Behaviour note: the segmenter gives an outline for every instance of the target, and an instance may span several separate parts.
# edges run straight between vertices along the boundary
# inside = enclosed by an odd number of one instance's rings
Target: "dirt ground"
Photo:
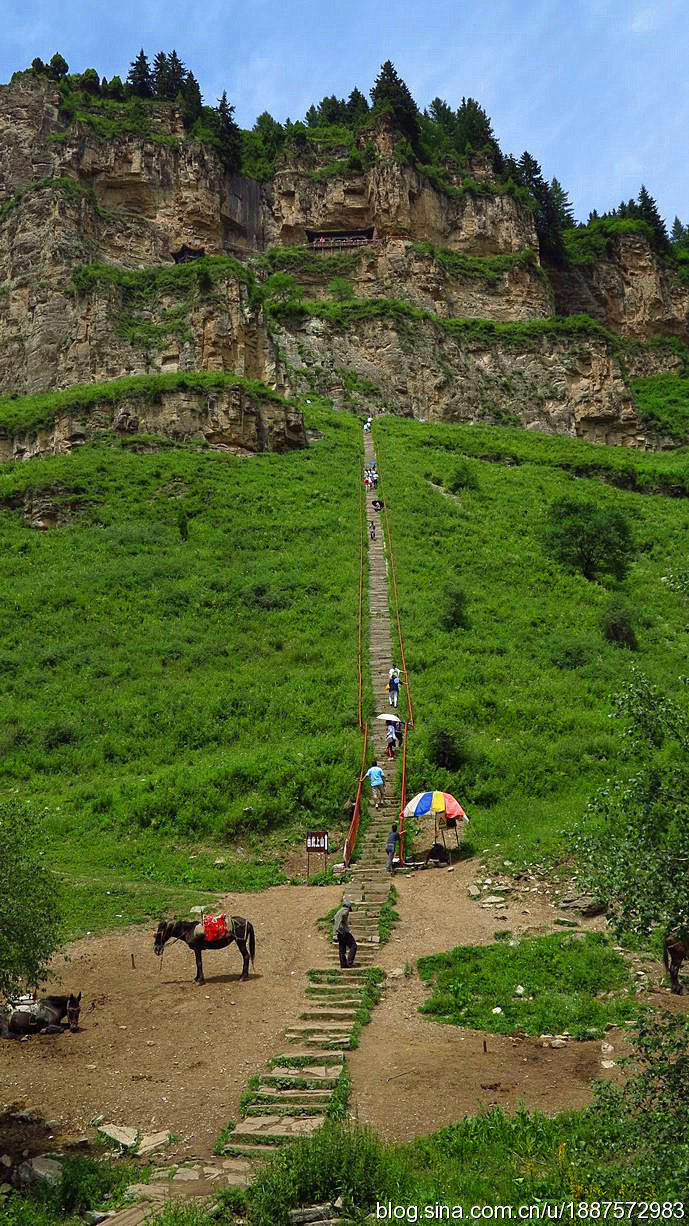
[[[31,1107],[49,1121],[56,1137],[82,1134],[96,1116],[145,1131],[168,1128],[179,1137],[168,1156],[201,1157],[209,1155],[221,1126],[239,1116],[239,1099],[250,1076],[283,1048],[283,1031],[302,1009],[306,970],[322,962],[325,943],[316,921],[340,901],[342,889],[283,886],[257,894],[228,895],[219,900],[219,908],[250,917],[257,931],[256,972],[247,984],[237,982],[242,963],[235,947],[205,956],[206,985],[194,986],[194,956],[179,942],[167,946],[162,965],[152,952],[152,927],[137,927],[75,942],[55,966],[64,989],[84,992],[80,1033],[3,1043],[0,1047],[0,1107]],[[605,1036],[615,1052],[602,1051],[601,1042],[571,1043],[559,1050],[541,1046],[538,1040],[493,1036],[445,1025],[418,1014],[427,989],[414,977],[405,977],[404,967],[421,956],[463,944],[491,943],[497,930],[534,934],[552,931],[558,911],[542,882],[522,880],[508,900],[488,910],[469,897],[468,886],[483,875],[476,859],[395,878],[401,920],[380,952],[380,965],[393,974],[350,1062],[353,1112],[391,1139],[405,1140],[453,1122],[482,1106],[515,1107],[519,1101],[552,1112],[590,1102],[590,1083],[595,1077],[619,1073],[602,1069],[602,1058],[617,1060],[623,1049],[623,1036],[614,1031]],[[660,990],[649,994],[653,1005],[686,1010],[689,1002]],[[602,919],[581,920],[583,930],[601,930]]]
[[[572,1042],[562,1049],[543,1048],[538,1040],[493,1036],[436,1022],[417,1012],[428,992],[417,976],[388,978],[384,995],[349,1062],[353,1085],[352,1108],[360,1120],[375,1127],[390,1140],[403,1141],[457,1121],[463,1114],[496,1104],[512,1110],[520,1102],[551,1112],[583,1106],[591,1100],[590,1081],[603,1074],[601,1059],[615,1058],[601,1052],[601,1042]],[[380,955],[386,970],[400,970],[421,956],[466,944],[492,943],[495,931],[509,929],[516,935],[550,932],[558,909],[539,885],[491,910],[482,908],[468,896],[468,886],[481,874],[475,860],[459,862],[451,872],[442,867],[395,878],[401,920]],[[591,931],[603,928],[601,919],[581,920],[581,928]],[[616,1045],[615,1034],[605,1039]]]
[[[204,956],[205,986],[194,986],[194,956],[181,942],[167,945],[162,963],[153,955],[153,929],[141,926],[74,942],[56,964],[59,984],[83,992],[80,1033],[5,1042],[0,1046],[0,1108],[9,1104],[30,1107],[55,1124],[55,1132],[82,1132],[95,1117],[147,1131],[169,1129],[182,1138],[170,1153],[203,1157],[210,1153],[220,1128],[230,1119],[239,1119],[239,1098],[250,1076],[282,1049],[284,1028],[303,1007],[305,971],[322,962],[324,939],[315,922],[341,899],[341,889],[283,886],[255,894],[227,895],[221,899],[222,910],[250,917],[256,929],[256,970],[247,983],[238,983],[242,962],[235,946]]]

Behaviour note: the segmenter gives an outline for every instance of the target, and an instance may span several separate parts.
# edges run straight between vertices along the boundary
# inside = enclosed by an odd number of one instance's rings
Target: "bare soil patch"
[[[570,1042],[562,1049],[543,1047],[538,1039],[495,1036],[442,1024],[417,1012],[428,992],[415,974],[388,979],[385,993],[349,1062],[353,1084],[352,1107],[362,1121],[371,1124],[390,1140],[403,1141],[457,1121],[465,1114],[496,1105],[512,1111],[521,1102],[550,1113],[580,1107],[591,1101],[590,1081],[602,1075],[618,1075],[602,1069],[601,1060],[611,1056],[601,1050],[601,1041]],[[510,895],[500,906],[485,909],[468,896],[468,886],[480,875],[476,859],[457,862],[452,872],[438,868],[395,877],[401,919],[381,954],[381,963],[387,970],[403,968],[421,956],[468,944],[490,944],[497,930],[510,930],[515,936],[534,935],[552,931],[558,910],[546,885],[529,883],[528,893]],[[602,918],[580,919],[580,930],[595,931],[605,927]],[[622,1037],[613,1032],[605,1039],[617,1049]]]
[[[256,970],[247,983],[238,983],[242,960],[235,946],[204,956],[205,986],[196,987],[194,955],[179,942],[167,945],[162,964],[153,954],[153,928],[139,926],[74,942],[56,962],[56,986],[83,991],[80,1033],[1,1043],[0,1105],[28,1106],[55,1123],[55,1132],[82,1132],[96,1116],[148,1132],[166,1127],[182,1138],[171,1154],[204,1156],[210,1153],[221,1125],[239,1116],[239,1099],[249,1077],[282,1048],[284,1027],[293,1021],[302,1007],[305,970],[322,962],[324,942],[315,921],[339,901],[342,889],[280,886],[261,893],[220,896],[219,909],[250,917],[257,931]]]

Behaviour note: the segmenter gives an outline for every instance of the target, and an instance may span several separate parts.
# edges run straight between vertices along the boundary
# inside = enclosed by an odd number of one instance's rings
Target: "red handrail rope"
[[[413,730],[414,724],[412,695],[409,682],[399,610],[399,604],[396,573],[396,566],[392,542],[390,523],[386,501],[383,496],[383,510],[385,525],[385,529],[388,541],[388,551],[390,562],[390,571],[392,583],[399,647],[407,699],[408,721],[409,725]],[[379,460],[377,460],[377,467],[381,492],[384,496],[384,484]]]
[[[354,810],[347,836],[345,840],[343,857],[345,866],[349,867],[356,844],[360,822],[362,793],[366,769],[368,741],[368,724],[365,723],[363,729],[362,756]]]
[[[359,586],[358,615],[358,636],[357,659],[358,687],[358,728],[363,729],[363,601],[365,582],[365,561],[366,517],[365,493],[359,474],[358,479],[360,493],[359,497],[360,519],[360,563]]]
[[[400,863],[404,863],[405,821],[404,812],[406,805],[407,769],[407,748],[408,724],[405,723],[403,735],[402,758],[402,767],[401,790],[399,824],[400,846]]]

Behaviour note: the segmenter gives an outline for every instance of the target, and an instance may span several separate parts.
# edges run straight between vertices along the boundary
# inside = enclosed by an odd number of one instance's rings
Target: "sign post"
[[[328,835],[327,831],[319,831],[315,832],[307,832],[306,837],[307,867],[307,880],[310,875],[310,858],[311,854],[324,854],[324,871],[327,872],[328,849]]]

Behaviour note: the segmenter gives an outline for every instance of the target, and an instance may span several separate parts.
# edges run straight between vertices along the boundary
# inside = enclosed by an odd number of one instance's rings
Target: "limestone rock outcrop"
[[[201,391],[189,389],[164,391],[151,400],[140,397],[123,398],[115,405],[105,400],[88,409],[60,414],[52,425],[35,430],[0,436],[0,461],[32,459],[39,456],[65,454],[107,429],[121,435],[158,435],[169,439],[203,442],[215,448],[241,453],[280,452],[307,445],[302,415],[296,407],[252,396],[238,385]]]
[[[555,276],[556,309],[562,314],[586,313],[622,335],[642,339],[658,336],[676,335],[685,341],[689,340],[689,282],[682,281],[657,254],[649,242],[641,233],[619,234],[610,242],[608,255],[590,263],[557,270]]]
[[[644,447],[650,440],[637,413],[621,361],[605,338],[587,338],[585,343],[573,345],[567,337],[545,334],[516,346],[511,338],[486,340],[468,335],[460,340],[446,333],[430,320],[418,320],[407,329],[396,321],[377,319],[357,323],[342,332],[321,319],[310,319],[301,326],[284,330],[279,341],[296,382],[300,374],[307,388],[317,371],[319,389],[341,406],[376,412],[399,413],[429,421],[520,425],[552,434],[562,434],[592,442]],[[633,373],[649,373],[681,367],[681,358],[667,349],[626,356],[625,367]]]

